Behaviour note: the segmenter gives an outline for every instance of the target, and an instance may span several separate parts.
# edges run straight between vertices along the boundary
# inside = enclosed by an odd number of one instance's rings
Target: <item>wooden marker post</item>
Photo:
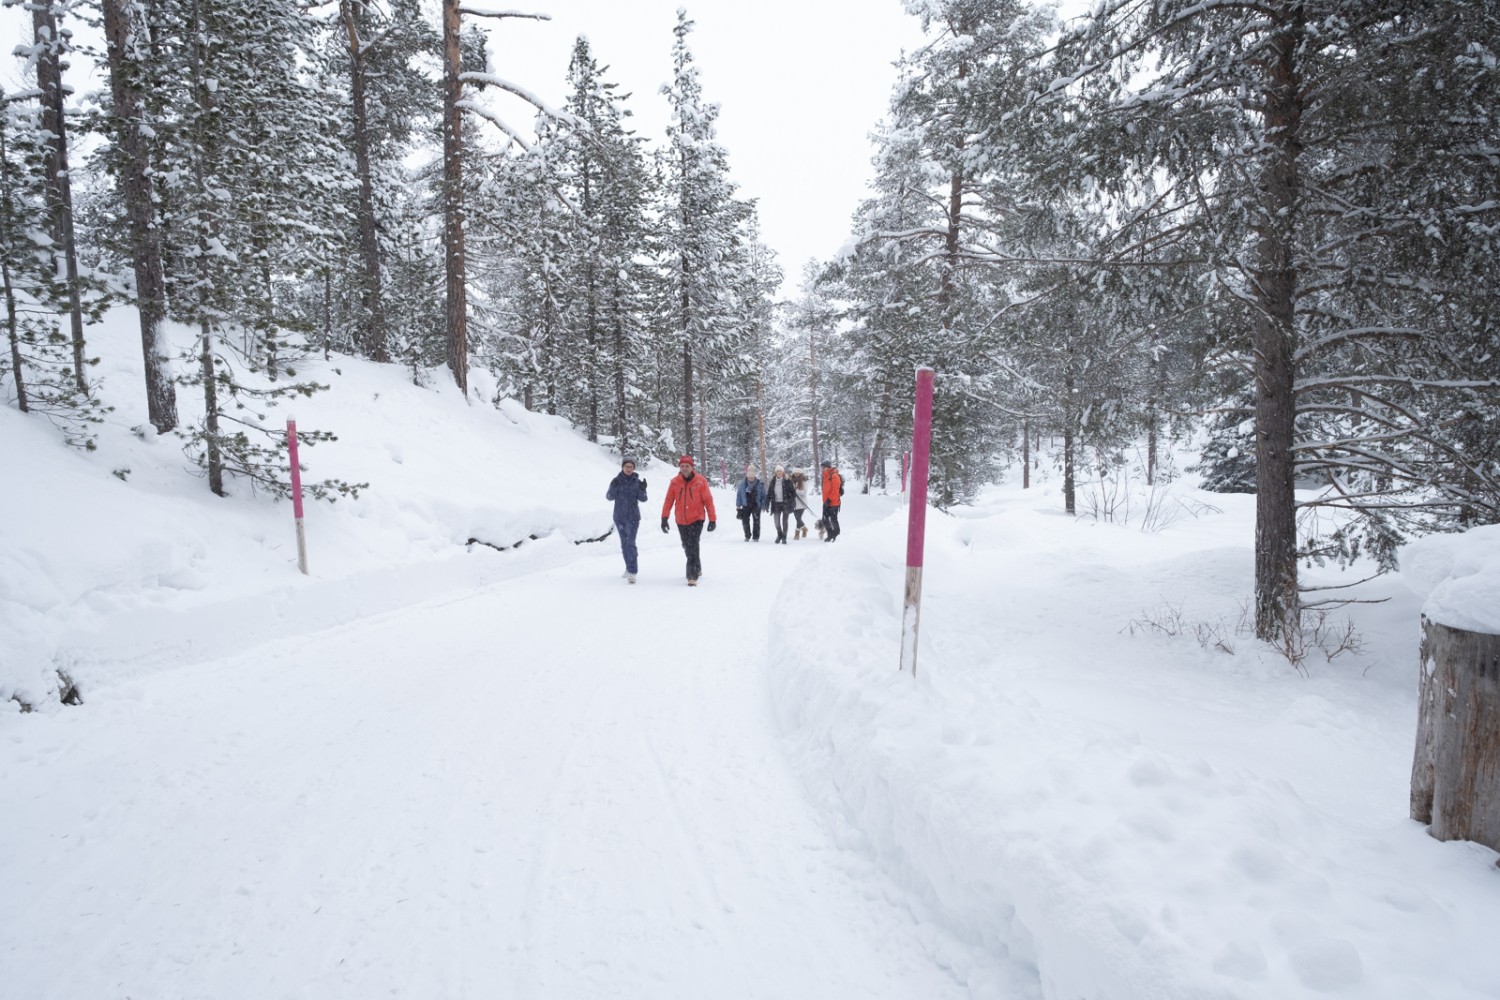
[[[902,628],[901,669],[910,671],[915,678],[924,550],[934,378],[933,368],[921,367],[917,369],[909,508],[907,558]]]
[[[291,486],[298,555],[298,566],[303,575],[308,575],[303,505],[298,454],[298,441],[295,420],[287,419],[287,434],[289,453]]]

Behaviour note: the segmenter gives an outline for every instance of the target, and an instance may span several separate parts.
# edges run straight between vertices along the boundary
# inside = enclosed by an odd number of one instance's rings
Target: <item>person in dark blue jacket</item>
[[[759,541],[760,534],[761,511],[767,506],[767,496],[765,484],[759,480],[756,469],[752,466],[747,466],[745,478],[741,480],[737,487],[736,500],[736,513],[744,528],[745,541]]]
[[[614,525],[619,538],[626,569],[625,578],[630,585],[636,582],[638,568],[636,539],[640,522],[639,504],[648,500],[646,479],[636,476],[634,456],[623,456],[621,471],[611,482],[605,498],[614,502]]]

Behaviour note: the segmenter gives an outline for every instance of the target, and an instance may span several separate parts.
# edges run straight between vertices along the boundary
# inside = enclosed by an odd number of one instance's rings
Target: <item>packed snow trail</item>
[[[626,586],[616,544],[584,547],[564,565],[525,577],[97,690],[85,708],[12,720],[0,751],[0,886],[0,993],[7,997],[424,998],[912,998],[1036,996],[1031,976],[954,941],[874,868],[854,836],[818,816],[778,748],[764,681],[766,616],[783,579],[818,541],[744,543],[732,515],[705,539],[703,585],[687,588],[676,534],[662,536],[647,504],[638,585]]]

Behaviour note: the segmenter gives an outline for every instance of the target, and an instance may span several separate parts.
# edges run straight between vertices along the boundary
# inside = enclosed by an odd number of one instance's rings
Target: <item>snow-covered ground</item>
[[[1251,577],[1252,499],[1176,493],[1214,504],[1157,532],[1064,518],[1053,485],[994,487],[972,508],[931,516],[918,677],[896,672],[905,516],[898,499],[849,492],[841,541],[780,546],[742,543],[728,494],[720,491],[721,530],[705,538],[703,587],[684,587],[680,549],[654,525],[670,469],[649,466],[640,585],[626,586],[615,542],[573,545],[607,530],[613,458],[552,418],[464,402],[443,381],[418,389],[398,370],[339,360],[333,391],[297,405],[298,425],[341,435],[305,453],[311,474],[371,482],[362,500],[308,506],[312,576],[297,574],[289,507],[259,498],[218,499],[187,475],[175,441],[138,436],[128,322],[97,336],[117,406],[94,455],[68,453],[44,424],[0,407],[0,434],[15,481],[0,502],[0,997],[626,997],[865,998],[1500,998],[1500,873],[1488,848],[1432,841],[1405,813],[1414,732],[1419,598],[1391,577],[1358,590],[1389,601],[1351,610],[1364,652],[1292,666],[1235,630]],[[47,693],[61,665],[80,686],[85,704],[66,708]]]

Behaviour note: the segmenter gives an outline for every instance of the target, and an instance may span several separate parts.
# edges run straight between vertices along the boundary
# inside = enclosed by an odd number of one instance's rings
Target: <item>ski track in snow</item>
[[[955,940],[810,802],[778,743],[765,676],[767,614],[784,578],[819,541],[743,543],[732,517],[704,541],[704,583],[687,589],[676,535],[661,535],[646,504],[639,585],[625,585],[614,539],[525,576],[266,643],[240,653],[96,688],[86,709],[9,722],[0,749],[0,879],[0,995],[9,998],[278,997],[759,998],[1039,996],[1035,973]]]

